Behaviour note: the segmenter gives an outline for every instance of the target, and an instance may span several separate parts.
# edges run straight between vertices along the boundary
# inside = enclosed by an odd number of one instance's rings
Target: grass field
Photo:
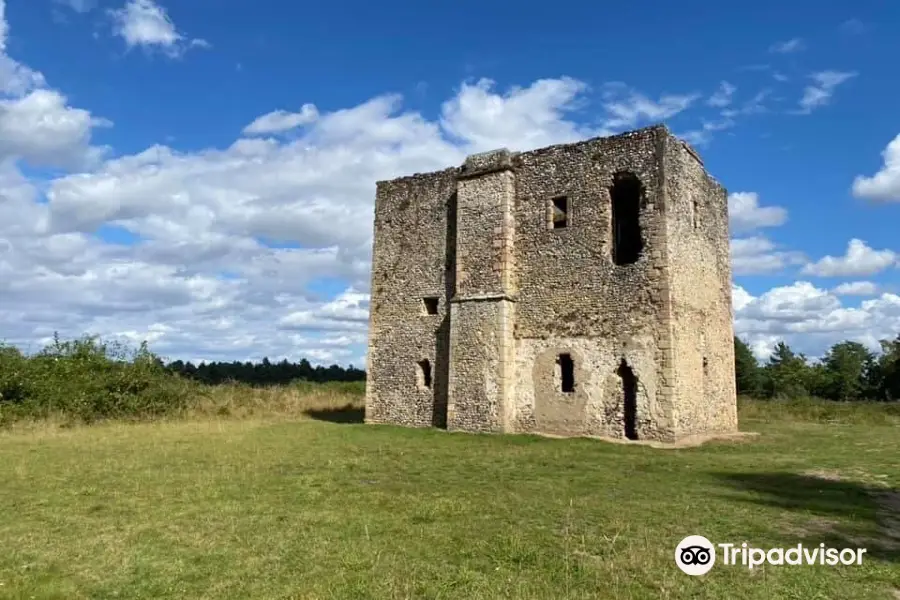
[[[288,401],[270,416],[245,401],[185,420],[137,424],[111,423],[63,428],[45,423],[18,426],[0,434],[0,598],[553,598],[791,598],[892,599],[900,588],[900,515],[890,490],[900,488],[900,419],[880,407],[795,407],[754,403],[742,407],[742,429],[762,432],[758,438],[675,450],[583,440],[558,440],[528,436],[479,436],[358,424],[359,409],[330,410],[320,398],[315,418],[300,416]],[[763,547],[820,544],[868,548],[862,566],[780,566],[754,569],[717,565],[704,577],[689,577],[675,568],[674,546],[687,534],[701,534],[716,542],[748,542]]]

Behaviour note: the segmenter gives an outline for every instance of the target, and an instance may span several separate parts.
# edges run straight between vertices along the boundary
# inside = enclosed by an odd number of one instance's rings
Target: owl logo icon
[[[715,565],[715,547],[707,538],[697,535],[692,535],[682,539],[675,549],[675,561],[680,570],[689,575],[697,576],[706,574]]]

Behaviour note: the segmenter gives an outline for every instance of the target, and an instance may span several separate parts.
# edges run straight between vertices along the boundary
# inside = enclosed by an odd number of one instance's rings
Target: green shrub
[[[256,388],[248,384],[207,385],[170,369],[143,344],[134,352],[122,344],[102,342],[98,337],[86,337],[66,342],[55,336],[53,342],[35,354],[27,356],[14,347],[0,345],[0,425],[19,420],[61,419],[65,422],[88,423],[103,419],[134,420],[173,416],[222,416],[272,414],[301,414],[312,408],[326,408],[337,402],[343,405],[360,402],[365,392],[365,381],[317,383],[299,380],[287,385]]]
[[[67,342],[55,337],[54,342],[35,355],[27,357],[14,348],[0,347],[0,422],[23,416],[38,418],[59,414],[85,423],[107,418],[142,418],[166,415],[185,408],[196,385],[168,372],[161,361],[143,345],[132,353],[124,345],[105,343],[92,336]]]
[[[29,385],[30,380],[29,373],[29,363],[25,356],[16,348],[5,346],[0,346],[0,404],[15,404],[24,402],[31,392]]]

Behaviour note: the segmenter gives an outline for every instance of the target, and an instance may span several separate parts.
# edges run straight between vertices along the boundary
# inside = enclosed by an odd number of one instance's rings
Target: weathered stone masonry
[[[734,432],[737,428],[733,352],[731,284],[726,191],[706,172],[696,152],[660,125],[619,135],[518,153],[502,150],[470,156],[462,167],[377,182],[365,421],[486,432],[535,432],[673,441],[689,435]]]

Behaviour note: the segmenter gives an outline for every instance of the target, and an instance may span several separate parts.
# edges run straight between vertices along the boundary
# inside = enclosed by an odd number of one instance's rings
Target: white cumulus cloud
[[[782,207],[774,206],[760,206],[758,194],[751,192],[735,192],[728,195],[729,220],[732,232],[744,232],[767,227],[777,227],[783,225],[787,220],[787,210]]]
[[[875,250],[859,239],[853,239],[849,242],[845,255],[840,257],[826,256],[816,262],[806,265],[803,270],[803,274],[825,277],[851,277],[873,275],[893,266],[898,262],[898,254],[890,249]]]
[[[114,33],[124,40],[128,48],[141,47],[148,49],[159,49],[171,57],[179,57],[190,47],[209,47],[209,43],[201,38],[190,39],[176,29],[175,25],[165,9],[153,0],[129,0],[121,8],[108,10],[108,14],[113,19]]]
[[[853,282],[845,282],[835,287],[832,291],[835,295],[842,296],[871,296],[877,293],[878,287],[875,283],[868,281],[855,281]]]
[[[857,176],[853,182],[852,191],[856,197],[885,202],[900,202],[900,133],[888,145],[882,153],[883,161],[883,167],[873,176]]]
[[[784,340],[796,350],[811,356],[819,356],[832,344],[846,340],[858,341],[874,351],[879,349],[878,340],[895,337],[900,328],[900,296],[889,293],[862,302],[857,306],[845,306],[835,293],[818,288],[809,282],[800,281],[793,284],[774,288],[758,296],[753,296],[737,285],[733,290],[735,313],[735,332],[749,343],[759,358],[766,358],[778,340]]]
[[[733,274],[737,276],[776,273],[783,271],[789,267],[803,264],[807,261],[803,253],[784,249],[766,237],[758,235],[753,237],[743,238],[733,238],[730,243]]]
[[[462,145],[466,152],[486,151],[502,147],[521,149],[571,141],[597,134],[597,132],[580,126],[567,114],[578,108],[582,93],[588,89],[585,83],[570,78],[538,80],[527,88],[515,87],[503,94],[496,94],[493,80],[483,79],[474,84],[463,84],[457,95],[443,104],[440,124],[443,130]]]
[[[96,127],[112,125],[109,121],[93,117],[86,110],[69,107],[66,98],[57,91],[48,89],[37,89],[21,97],[0,100],[0,160],[12,158],[22,158],[36,165],[67,166],[81,167],[93,165],[103,153],[105,149],[92,147],[90,143],[92,130]]]

